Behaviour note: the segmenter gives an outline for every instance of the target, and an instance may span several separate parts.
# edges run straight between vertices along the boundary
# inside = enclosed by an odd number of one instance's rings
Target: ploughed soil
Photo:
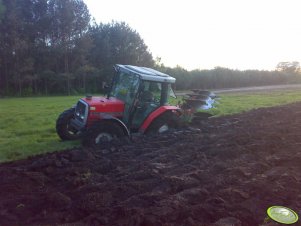
[[[73,149],[34,157],[24,160],[0,165],[0,225],[131,225],[158,226],[162,225],[235,226],[278,225],[272,222],[263,224],[268,206],[281,205],[288,206],[301,215],[301,102],[278,107],[259,109],[237,115],[201,120],[186,128],[168,133],[149,137],[139,136],[133,137],[132,142],[121,145],[116,143],[105,149]]]

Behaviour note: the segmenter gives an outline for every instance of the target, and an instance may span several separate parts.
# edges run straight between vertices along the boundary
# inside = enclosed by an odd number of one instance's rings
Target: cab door
[[[147,117],[154,111],[158,108],[160,107],[161,91],[161,83],[150,81],[141,81],[141,85],[137,96],[137,100],[133,109],[133,113],[131,115],[131,121],[130,119],[131,128],[135,130],[139,128]]]

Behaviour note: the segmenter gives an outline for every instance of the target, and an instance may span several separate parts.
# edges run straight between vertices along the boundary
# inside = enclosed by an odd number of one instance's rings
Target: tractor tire
[[[86,147],[104,147],[111,143],[114,140],[116,140],[126,136],[120,126],[114,122],[107,120],[109,121],[102,121],[94,123],[87,131],[83,134],[82,145]]]
[[[171,112],[168,112],[164,113],[153,121],[147,129],[145,133],[147,135],[161,133],[167,132],[180,127],[180,118],[175,114]]]
[[[80,138],[80,132],[74,128],[73,129],[70,125],[70,121],[73,117],[74,119],[74,114],[75,108],[71,108],[61,113],[56,122],[56,131],[58,135],[63,141],[68,140],[75,140]]]

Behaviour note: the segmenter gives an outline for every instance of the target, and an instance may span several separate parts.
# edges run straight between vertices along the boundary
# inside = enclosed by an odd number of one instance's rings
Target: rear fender
[[[119,119],[109,114],[101,113],[100,114],[100,118],[103,120],[110,120],[114,122],[120,126],[124,132],[125,135],[130,136],[130,133],[126,125]]]
[[[162,106],[160,107],[150,114],[147,118],[143,123],[139,130],[139,132],[144,133],[153,121],[154,120],[164,113],[169,111],[176,112],[177,112],[181,109],[175,106]]]

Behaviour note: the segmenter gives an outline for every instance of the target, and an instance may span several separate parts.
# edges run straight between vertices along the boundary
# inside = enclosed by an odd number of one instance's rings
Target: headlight
[[[85,123],[85,120],[88,113],[88,105],[85,103],[81,101],[80,100],[77,104],[75,111],[75,117],[80,121],[84,123]]]

